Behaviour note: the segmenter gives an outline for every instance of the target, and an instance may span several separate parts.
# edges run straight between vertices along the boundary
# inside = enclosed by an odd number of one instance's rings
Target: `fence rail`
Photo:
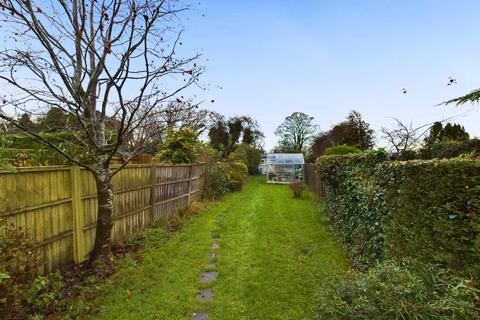
[[[34,243],[44,262],[40,272],[46,273],[60,268],[72,262],[80,263],[86,259],[94,244],[97,215],[97,199],[95,182],[90,172],[77,166],[50,166],[52,167],[19,168],[17,173],[0,172],[0,218],[6,224],[25,229]],[[128,165],[113,177],[114,200],[113,205],[114,224],[112,234],[113,241],[117,241],[130,232],[144,228],[154,221],[167,217],[180,208],[199,199],[204,182],[205,164],[185,165],[167,165],[150,164],[146,165]]]
[[[315,165],[311,163],[306,163],[304,166],[304,181],[305,183],[309,188],[318,198],[322,198],[325,197],[325,185],[324,183],[318,174],[315,169]]]

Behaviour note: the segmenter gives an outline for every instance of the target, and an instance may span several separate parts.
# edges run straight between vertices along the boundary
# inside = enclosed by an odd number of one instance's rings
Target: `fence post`
[[[83,209],[81,195],[81,184],[80,167],[76,165],[71,166],[71,184],[73,225],[73,238],[74,260],[75,263],[79,263],[85,260],[86,252],[85,242],[83,228],[84,222]]]
[[[155,220],[156,199],[157,179],[156,172],[157,174],[157,168],[154,163],[152,163],[150,169],[150,186],[151,184],[150,191],[150,216],[151,222],[152,224]]]
[[[187,204],[190,204],[191,202],[191,195],[193,172],[194,172],[193,168],[193,164],[191,164],[189,170],[189,174],[188,191],[188,195]]]

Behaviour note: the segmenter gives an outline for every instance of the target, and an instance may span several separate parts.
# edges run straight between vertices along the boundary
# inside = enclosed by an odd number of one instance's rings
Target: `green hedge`
[[[54,150],[36,139],[26,134],[0,134],[0,165],[12,165],[17,167],[26,166],[44,165],[65,164],[70,163],[64,157]],[[40,136],[47,140],[66,153],[77,160],[87,163],[94,161],[87,149],[81,146],[77,138],[81,137],[81,132],[40,132]]]
[[[385,192],[382,204],[388,214],[388,218],[384,227],[385,249],[386,256],[397,259],[407,256],[413,257],[417,260],[426,263],[431,263],[449,268],[453,272],[467,276],[480,276],[480,162],[471,160],[439,160],[430,161],[388,162],[378,166],[375,178]]]
[[[460,156],[460,155],[471,154],[475,156],[480,155],[480,139],[475,138],[465,141],[446,141],[434,144],[428,148],[427,147],[420,149],[417,153],[417,158],[426,159],[448,159]]]
[[[317,162],[317,169],[327,185],[327,212],[330,217],[333,228],[344,245],[350,251],[353,262],[360,270],[365,270],[386,258],[397,260],[407,257],[411,257],[419,261],[449,268],[453,273],[464,276],[478,276],[480,272],[480,162],[471,160],[449,160],[386,162],[386,154],[379,151],[362,155],[320,157]]]
[[[376,165],[386,160],[388,155],[384,152],[380,151],[359,155],[325,156],[317,159],[317,168],[326,185],[326,210],[330,218],[332,227],[339,237],[341,242],[349,251],[355,266],[364,270],[383,258],[384,250],[382,231],[382,225],[383,215],[382,208],[377,206],[378,197],[375,191],[376,187],[374,177]]]
[[[459,278],[451,275],[448,270],[436,268],[431,265],[420,265],[416,263],[412,263],[408,260],[396,261],[388,260],[375,266],[365,273],[355,272],[349,272],[337,288],[328,288],[320,293],[317,314],[313,319],[318,320],[334,319],[339,320],[368,320],[373,319],[377,320],[408,319],[421,320],[444,319],[460,319],[467,320],[480,318],[480,312],[479,299],[480,291],[471,279]]]
[[[337,145],[339,146],[335,146],[327,148],[326,147],[324,154],[328,156],[329,155],[338,155],[355,154],[359,154],[363,153],[363,151],[355,146],[345,145]]]

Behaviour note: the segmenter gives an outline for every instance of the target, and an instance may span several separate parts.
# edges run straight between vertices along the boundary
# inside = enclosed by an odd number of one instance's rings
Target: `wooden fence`
[[[77,166],[54,166],[50,167],[19,168],[17,173],[0,172],[0,218],[5,224],[23,228],[27,231],[44,261],[41,272],[46,273],[66,265],[73,261],[77,263],[85,260],[93,247],[95,236],[97,208],[96,188],[92,174],[88,171]],[[146,165],[128,165],[113,177],[114,201],[114,214],[113,241],[117,241],[130,232],[141,229],[159,219],[167,217],[177,210],[200,198],[204,180],[206,164],[168,166],[155,164]]]
[[[325,195],[325,185],[318,174],[315,169],[315,165],[311,163],[306,163],[304,166],[304,181],[305,183],[314,194],[319,198],[323,198]]]

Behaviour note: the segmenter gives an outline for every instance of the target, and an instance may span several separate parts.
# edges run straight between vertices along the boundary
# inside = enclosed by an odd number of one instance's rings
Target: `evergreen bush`
[[[342,243],[349,251],[355,266],[361,270],[365,270],[386,258],[397,260],[410,257],[426,263],[432,263],[450,269],[452,273],[462,276],[479,276],[480,269],[480,162],[472,160],[458,160],[404,161],[386,162],[386,153],[377,151],[362,155],[334,156],[321,157],[317,162],[317,168],[326,184],[326,209],[334,230],[339,236]]]

